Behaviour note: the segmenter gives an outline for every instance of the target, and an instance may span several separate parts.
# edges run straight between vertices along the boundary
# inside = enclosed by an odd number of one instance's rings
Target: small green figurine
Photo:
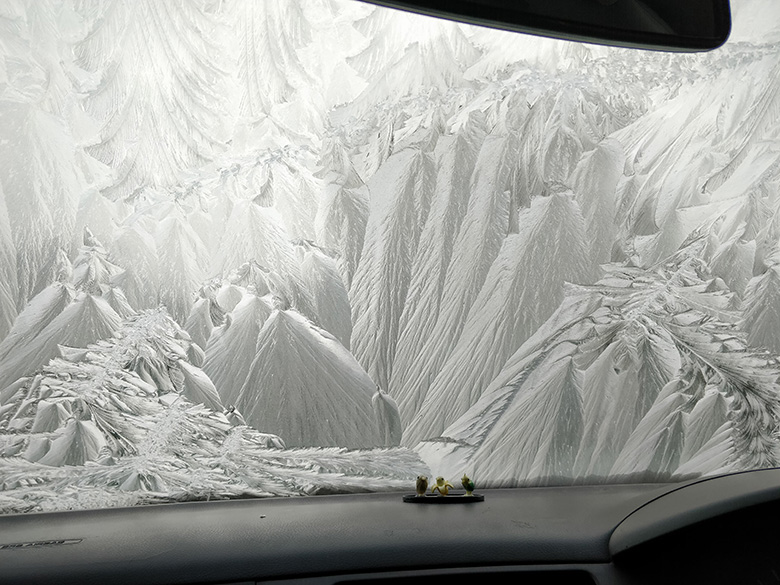
[[[416,494],[419,498],[425,496],[428,486],[428,480],[427,476],[421,475],[417,477],[416,484]]]
[[[432,494],[438,490],[440,496],[444,496],[448,495],[449,489],[454,487],[441,476],[436,478],[436,485],[433,486],[431,490]]]
[[[464,474],[461,480],[462,485],[466,492],[465,496],[473,496],[473,491],[475,486],[473,481],[464,473]]]

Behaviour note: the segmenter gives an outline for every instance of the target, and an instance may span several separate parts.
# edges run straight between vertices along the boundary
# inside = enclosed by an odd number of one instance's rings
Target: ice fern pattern
[[[734,41],[712,53],[679,55],[597,47],[474,28],[343,0],[12,1],[0,8],[0,512],[26,512],[209,499],[408,489],[417,475],[472,476],[480,487],[668,480],[779,465],[780,461],[780,165],[778,8],[757,0],[734,1]],[[755,11],[767,25],[749,36],[741,27],[741,15]]]

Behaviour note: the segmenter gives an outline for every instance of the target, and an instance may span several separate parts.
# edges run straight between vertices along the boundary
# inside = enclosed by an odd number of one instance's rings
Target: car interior
[[[188,503],[144,507],[3,517],[3,581],[10,583],[267,583],[363,583],[387,581],[413,583],[441,579],[475,578],[539,584],[728,583],[771,583],[777,573],[775,515],[778,510],[777,486],[780,472],[765,469],[673,485],[610,485],[484,490],[485,501],[444,506],[405,504],[399,494],[371,494]]]
[[[483,487],[476,478],[475,498],[457,495],[414,497],[414,479],[385,492],[380,486],[359,494],[323,489],[308,497],[231,497],[111,508],[0,514],[0,584],[60,583],[65,584],[237,585],[253,583],[317,584],[418,583],[460,579],[486,579],[494,583],[631,585],[636,584],[767,584],[780,582],[780,535],[776,528],[780,505],[780,468],[747,468],[672,480],[644,479],[608,483],[570,482],[566,485],[528,485],[512,488],[498,480]],[[731,26],[728,0],[701,0],[685,3],[662,0],[525,1],[475,0],[444,2],[437,0],[378,0],[372,4],[509,31],[636,50],[680,52],[715,51],[727,40]],[[198,401],[208,404],[208,393],[204,390]]]

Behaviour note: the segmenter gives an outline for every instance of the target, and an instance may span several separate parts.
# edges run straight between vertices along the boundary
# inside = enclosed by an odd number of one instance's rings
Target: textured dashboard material
[[[520,564],[609,563],[609,539],[614,527],[639,506],[674,488],[667,485],[625,485],[617,486],[485,490],[486,501],[466,506],[416,506],[402,503],[402,494],[373,494],[190,503],[119,509],[22,515],[0,517],[0,544],[43,543],[37,545],[0,548],[0,580],[4,583],[218,583],[380,571]]]
[[[648,502],[634,512],[616,527],[609,544],[610,554],[615,555],[667,534],[728,513],[780,499],[780,469],[766,469],[710,478],[706,478],[683,485],[654,500]]]
[[[780,515],[780,500],[751,505],[703,520],[637,545],[614,557],[609,583],[624,583],[634,585],[689,585],[693,583],[705,583],[709,585],[734,585],[738,584],[765,585],[780,583],[780,534],[777,529],[777,519]]]
[[[485,490],[486,501],[462,506],[421,506],[402,503],[402,494],[372,494],[189,503],[118,509],[9,516],[0,516],[0,583],[232,584],[276,581],[290,585],[380,584],[400,579],[408,585],[422,583],[421,579],[473,576],[499,583],[517,580],[536,585],[576,585],[594,582],[603,585],[704,582],[724,585],[736,582],[780,582],[780,540],[775,527],[780,511],[780,470],[763,470],[668,485],[627,485]]]

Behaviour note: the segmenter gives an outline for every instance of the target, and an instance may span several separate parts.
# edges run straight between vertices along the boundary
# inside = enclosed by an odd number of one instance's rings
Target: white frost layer
[[[380,387],[387,388],[395,352],[399,324],[411,276],[411,260],[415,255],[421,231],[427,215],[435,179],[435,167],[431,155],[417,148],[407,148],[388,159],[369,183],[372,210],[368,220],[362,257],[350,289],[353,323],[352,350],[357,358]]]
[[[309,292],[313,302],[315,311],[318,316],[319,325],[337,338],[345,348],[349,349],[352,331],[351,310],[348,293],[338,269],[336,262],[331,258],[315,248],[311,248],[305,251],[301,265],[302,282]]]
[[[570,191],[535,199],[531,208],[519,216],[520,233],[508,235],[486,278],[485,283],[473,305],[458,343],[432,384],[418,413],[405,430],[404,443],[410,445],[439,434],[476,402],[510,356],[555,310],[563,298],[564,282],[586,284],[595,280],[595,271],[579,206]]]
[[[227,317],[225,324],[215,330],[206,348],[206,358],[203,368],[214,383],[224,404],[230,405],[235,403],[247,377],[256,354],[258,336],[267,318],[271,315],[272,309],[269,298],[258,297],[248,293]]]
[[[16,345],[5,357],[0,365],[0,388],[3,388],[20,377],[33,372],[54,357],[59,355],[58,345],[77,347],[85,347],[89,344],[109,337],[121,326],[121,319],[104,298],[82,293],[77,298],[43,328],[38,335]]]
[[[503,189],[508,173],[506,161],[517,155],[517,137],[494,135],[486,138],[480,149],[471,181],[471,193],[466,211],[453,245],[435,324],[412,360],[407,355],[403,366],[408,370],[402,378],[403,385],[393,389],[405,420],[410,420],[420,407],[432,382],[456,345],[470,310],[485,280],[491,264],[498,254],[509,223],[510,204],[508,192]]]
[[[76,294],[70,286],[58,282],[49,286],[33,298],[15,320],[13,326],[8,335],[0,345],[0,359],[4,360],[9,353],[20,344],[35,338],[71,301]]]
[[[384,435],[380,430],[372,404],[375,385],[351,354],[331,335],[313,325],[298,313],[289,310],[274,312],[267,320],[258,337],[257,353],[248,376],[237,399],[237,406],[249,424],[260,430],[280,435],[287,446],[338,446],[361,448],[385,445]]]
[[[426,368],[426,361],[420,359],[420,352],[425,345],[436,324],[454,244],[467,209],[471,188],[470,180],[474,167],[481,137],[462,132],[455,136],[443,136],[438,141],[436,151],[439,168],[431,208],[412,267],[412,276],[406,301],[399,325],[400,334],[390,382],[390,393],[402,404],[402,418],[407,422],[417,410],[421,399],[420,372]]]

